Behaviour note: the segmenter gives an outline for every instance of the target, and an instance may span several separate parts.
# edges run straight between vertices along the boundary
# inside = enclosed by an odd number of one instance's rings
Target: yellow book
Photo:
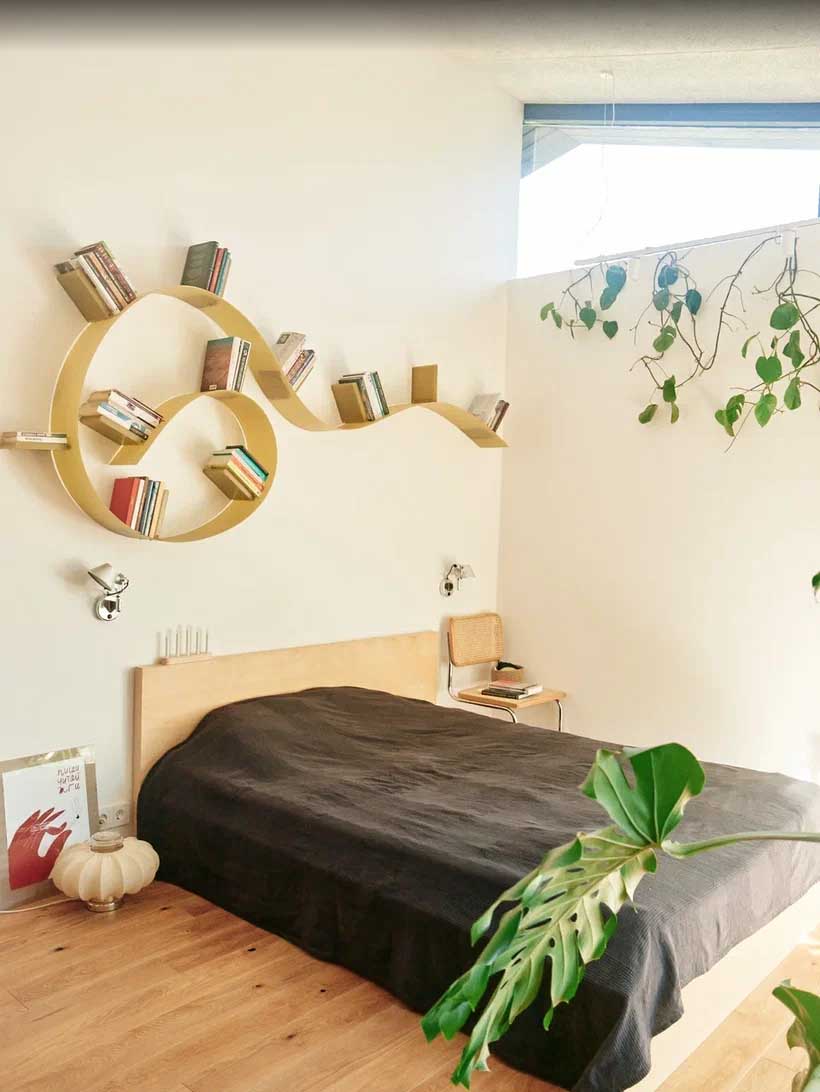
[[[58,281],[86,320],[91,322],[109,318],[110,313],[83,271],[79,270],[74,270],[70,272],[56,274]]]

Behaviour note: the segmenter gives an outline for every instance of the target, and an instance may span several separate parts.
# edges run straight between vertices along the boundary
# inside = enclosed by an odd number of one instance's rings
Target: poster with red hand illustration
[[[78,756],[7,771],[2,774],[2,789],[8,862],[8,887],[14,892],[46,881],[63,846],[89,839],[90,831],[85,758]]]

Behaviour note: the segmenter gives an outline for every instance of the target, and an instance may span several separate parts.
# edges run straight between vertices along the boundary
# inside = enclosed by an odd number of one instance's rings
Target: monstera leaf
[[[785,981],[773,991],[773,995],[779,1000],[796,1016],[787,1033],[787,1042],[790,1047],[799,1047],[805,1049],[808,1055],[808,1068],[796,1075],[792,1087],[792,1092],[820,1092],[820,998],[813,994],[792,987],[789,981]]]
[[[690,844],[673,843],[668,837],[681,821],[688,802],[702,791],[706,776],[694,755],[681,745],[672,743],[648,749],[626,749],[622,754],[600,749],[581,790],[605,809],[613,825],[579,836],[572,842],[552,850],[535,869],[499,896],[472,927],[471,938],[474,945],[495,925],[495,930],[471,968],[453,983],[422,1019],[422,1028],[429,1042],[441,1033],[450,1040],[483,1004],[451,1081],[469,1088],[473,1071],[487,1069],[491,1044],[505,1034],[515,1019],[543,993],[548,993],[550,1004],[543,1026],[548,1030],[556,1005],[573,1000],[588,964],[602,957],[616,928],[618,910],[632,899],[641,880],[656,870],[659,850],[678,860],[737,841],[764,839],[820,841],[820,834],[743,833]],[[624,756],[632,769],[632,784],[627,777],[623,763]],[[543,983],[549,969],[548,987]]]

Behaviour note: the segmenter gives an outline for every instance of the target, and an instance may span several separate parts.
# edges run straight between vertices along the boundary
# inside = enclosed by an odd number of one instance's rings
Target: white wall
[[[215,237],[233,249],[228,295],[271,340],[284,329],[306,330],[319,364],[303,390],[314,409],[333,416],[328,384],[345,370],[378,367],[391,400],[408,400],[411,363],[439,362],[441,396],[457,404],[503,384],[506,310],[504,283],[513,273],[521,106],[474,75],[431,53],[193,49],[120,50],[103,42],[96,49],[8,47],[2,52],[0,91],[7,162],[0,184],[4,212],[0,302],[4,337],[1,429],[46,428],[53,379],[82,321],[53,278],[50,266],[81,245],[104,237],[142,290],[177,283],[188,244]],[[3,731],[0,758],[89,742],[97,748],[101,803],[128,798],[130,752],[128,668],[155,658],[157,632],[180,621],[209,625],[216,651],[235,652],[438,627],[443,614],[495,605],[501,453],[480,450],[438,417],[416,411],[355,434],[304,434],[270,410],[279,445],[279,469],[269,501],[244,525],[211,541],[185,545],[138,542],[112,535],[87,519],[64,494],[47,456],[0,451]],[[198,385],[208,320],[171,301],[149,301],[122,320],[94,362],[87,390],[114,384],[153,402]],[[202,520],[215,494],[197,468],[231,431],[214,405],[193,407],[159,440],[139,470],[167,479],[172,489],[170,530]],[[94,620],[87,568],[108,560],[132,578],[121,620],[108,626]],[[478,575],[453,602],[437,594],[443,564],[455,558],[472,563]],[[83,447],[106,496],[115,471],[101,467],[112,447],[89,432]],[[250,376],[245,391],[259,394]]]
[[[804,406],[792,415],[776,417],[763,431],[751,420],[733,449],[712,416],[742,377],[753,383],[755,351],[743,362],[738,353],[746,334],[768,329],[770,298],[762,305],[751,289],[771,283],[782,256],[774,246],[758,259],[743,282],[747,328],[729,336],[711,376],[681,392],[681,419],[670,427],[667,406],[648,427],[636,420],[650,393],[643,369],[628,370],[639,354],[629,330],[646,301],[652,271],[645,260],[639,282],[629,282],[610,315],[620,321],[621,333],[609,344],[599,329],[571,336],[538,318],[542,304],[556,299],[568,280],[566,273],[525,280],[511,286],[507,387],[512,405],[507,433],[511,446],[504,469],[500,595],[508,626],[508,651],[547,683],[568,689],[565,723],[569,731],[608,741],[642,745],[677,739],[703,758],[808,776],[820,774],[816,681],[820,644],[820,608],[812,601],[809,579],[820,566],[820,454],[816,395],[804,390]],[[736,243],[694,251],[687,260],[704,292],[733,269],[752,244]],[[802,265],[820,271],[820,231],[801,232]],[[669,369],[685,375],[685,355],[680,345],[668,353]],[[710,300],[701,311],[705,328],[718,308]],[[816,294],[816,278],[808,278],[806,290]],[[744,315],[737,299],[730,310]]]

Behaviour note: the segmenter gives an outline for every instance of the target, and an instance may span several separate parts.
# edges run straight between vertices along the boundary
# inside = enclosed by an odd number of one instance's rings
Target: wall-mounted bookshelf
[[[51,452],[57,473],[68,494],[86,514],[108,530],[131,537],[144,537],[112,514],[92,484],[84,463],[78,433],[88,370],[100,345],[119,317],[150,296],[159,296],[178,300],[206,314],[228,337],[242,338],[252,343],[249,366],[269,402],[287,421],[301,429],[314,432],[339,431],[367,427],[386,419],[325,422],[306,406],[283,372],[272,349],[257,328],[237,308],[215,293],[188,284],[139,295],[115,314],[88,322],[63,360],[52,399],[50,430],[67,436],[67,445]],[[108,462],[113,466],[137,465],[167,425],[197,398],[217,398],[233,415],[242,433],[242,445],[267,474],[257,496],[248,496],[223,472],[214,474],[212,465],[202,469],[226,497],[227,503],[215,516],[189,531],[166,537],[160,535],[160,541],[181,542],[200,540],[223,532],[246,520],[267,497],[276,473],[277,443],[268,415],[254,399],[236,390],[192,391],[173,397],[155,408],[160,420],[145,439],[116,436],[119,445]],[[441,401],[419,401],[390,406],[388,417],[413,408],[431,411],[449,422],[480,448],[504,448],[506,441],[467,410]]]

